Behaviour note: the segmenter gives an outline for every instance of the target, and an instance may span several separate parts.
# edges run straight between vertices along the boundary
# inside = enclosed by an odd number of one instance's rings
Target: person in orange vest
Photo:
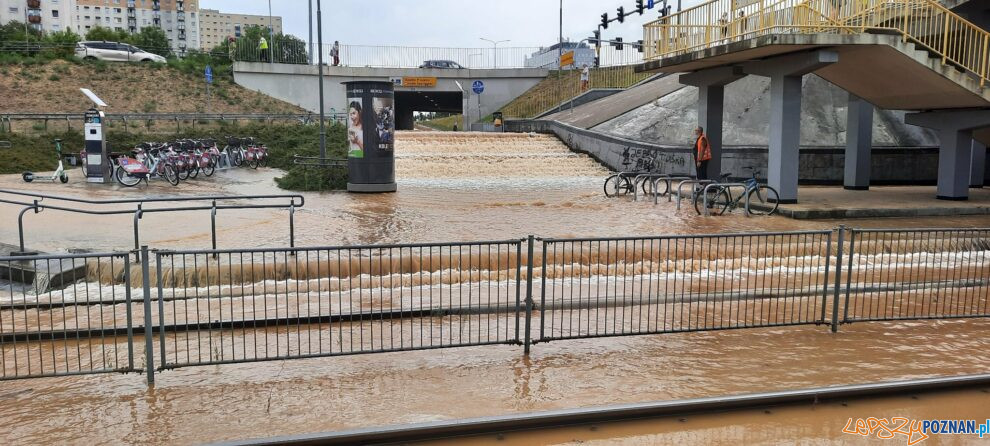
[[[700,180],[708,180],[707,168],[712,157],[710,144],[707,137],[704,133],[704,128],[699,126],[695,130],[696,141],[695,146],[695,161],[697,169],[697,178]]]

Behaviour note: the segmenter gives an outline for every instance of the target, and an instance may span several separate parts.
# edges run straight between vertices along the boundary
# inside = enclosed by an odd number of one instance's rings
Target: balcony
[[[27,0],[27,5],[29,9],[40,9],[41,5],[41,1],[39,0]]]
[[[39,15],[32,15],[28,16],[28,22],[32,24],[40,24],[42,21],[42,17]]]

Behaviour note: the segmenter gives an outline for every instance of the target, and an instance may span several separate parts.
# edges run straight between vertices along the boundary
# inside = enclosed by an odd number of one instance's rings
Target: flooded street
[[[546,135],[406,132],[397,136],[397,194],[305,193],[306,205],[295,213],[296,247],[495,240],[509,241],[490,246],[311,249],[290,259],[284,252],[266,251],[208,256],[202,253],[170,253],[162,269],[147,274],[163,281],[162,306],[154,305],[152,316],[175,326],[294,318],[307,323],[170,332],[163,340],[169,365],[263,358],[270,361],[179,368],[158,373],[156,386],[148,388],[141,376],[115,374],[0,381],[0,436],[10,444],[64,443],[189,444],[563,408],[711,396],[987,372],[990,366],[990,320],[978,319],[853,323],[833,334],[824,326],[811,325],[540,342],[527,358],[517,345],[495,345],[312,359],[274,360],[284,354],[335,354],[390,348],[388,343],[416,341],[403,349],[440,346],[455,326],[460,344],[516,341],[519,319],[506,309],[517,303],[523,252],[516,240],[526,237],[616,237],[766,231],[829,230],[842,223],[858,227],[988,227],[988,217],[801,222],[780,217],[699,217],[690,206],[604,198],[601,184],[608,172],[591,158],[571,152],[560,141]],[[772,238],[764,244],[729,239],[716,246],[692,239],[670,241],[663,249],[649,242],[597,245],[581,242],[534,253],[533,278],[541,278],[549,303],[535,321],[546,322],[547,340],[601,333],[597,325],[681,331],[681,327],[731,328],[753,323],[820,323],[832,296],[817,287],[834,267],[835,241],[815,232],[805,237]],[[92,259],[86,280],[67,289],[35,296],[11,292],[0,295],[0,336],[36,327],[54,330],[121,327],[132,314],[141,319],[141,304],[128,305],[124,276],[140,284],[141,268]],[[940,314],[987,309],[988,250],[978,233],[950,241],[962,253],[943,256],[921,254],[912,241],[864,238],[850,279],[854,286],[923,276],[959,285],[939,291]],[[27,247],[47,252],[131,250],[133,216],[79,216],[46,211],[25,216]],[[31,190],[96,199],[144,196],[281,193],[272,182],[278,171],[239,169],[173,187],[156,183],[131,189],[88,185],[75,179],[68,186],[36,183]],[[724,442],[740,429],[752,429],[756,442],[773,442],[783,422],[812,427],[814,413],[776,413],[774,422],[732,421],[736,427],[718,428],[701,421],[659,428],[668,436],[631,430],[624,444]],[[218,215],[219,248],[273,248],[288,246],[288,210],[227,210]],[[209,210],[174,214],[147,214],[141,221],[141,240],[155,249],[207,249],[210,244]],[[125,336],[96,339],[75,356],[61,351],[74,339],[2,346],[5,358],[37,357],[56,365],[74,361],[119,365],[127,358]],[[857,287],[849,320],[881,310],[897,316],[932,312],[909,299],[917,289],[892,287],[884,295]],[[18,206],[0,205],[0,242],[16,243]],[[364,318],[364,312],[425,312],[417,323]],[[844,439],[838,427],[796,432],[793,440]],[[622,313],[592,314],[589,299],[605,294]],[[934,399],[918,416],[942,416],[951,399]],[[28,189],[16,176],[2,176],[0,189]],[[873,407],[878,417],[899,413],[897,401]],[[565,433],[540,437],[539,443],[578,442]],[[24,370],[25,362],[4,361],[4,377]],[[330,314],[358,316],[334,322],[310,319]],[[464,314],[436,314],[455,302]],[[946,241],[934,235],[923,242],[941,248]],[[134,365],[144,367],[143,338]],[[983,394],[965,399],[985,406]],[[434,320],[441,334],[431,338]]]

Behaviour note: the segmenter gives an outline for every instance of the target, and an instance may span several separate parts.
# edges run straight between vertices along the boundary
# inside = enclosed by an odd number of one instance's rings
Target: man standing
[[[333,66],[339,66],[340,62],[339,56],[340,50],[339,45],[339,41],[335,41],[331,49],[330,54],[333,62]]]
[[[261,36],[259,42],[258,48],[260,53],[261,61],[265,62],[269,62],[269,45],[267,39],[263,36]]]
[[[587,64],[585,64],[582,69],[580,77],[581,79],[581,92],[587,91],[589,87],[590,77],[590,70]]]
[[[700,126],[695,129],[695,135],[696,139],[695,146],[695,160],[697,171],[697,180],[705,180],[709,179],[707,169],[709,162],[712,158],[710,145],[707,137],[704,133],[704,129]]]

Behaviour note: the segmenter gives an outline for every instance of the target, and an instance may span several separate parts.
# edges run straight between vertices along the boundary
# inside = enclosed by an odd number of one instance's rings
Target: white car
[[[136,47],[125,43],[98,41],[84,41],[77,44],[75,53],[76,57],[84,59],[94,59],[106,61],[135,62],[148,62],[165,63],[166,59],[159,55],[146,52]]]

